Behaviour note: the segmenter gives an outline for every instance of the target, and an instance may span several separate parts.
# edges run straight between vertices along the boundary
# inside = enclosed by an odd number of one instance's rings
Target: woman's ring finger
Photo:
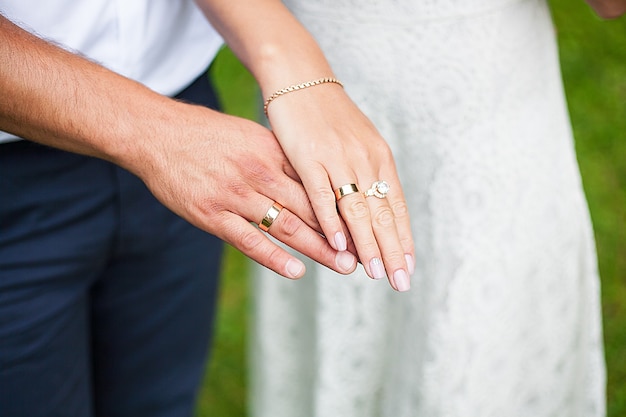
[[[334,191],[336,199],[336,201],[338,201],[345,196],[354,193],[356,193],[361,192],[356,184],[347,184],[338,188]]]

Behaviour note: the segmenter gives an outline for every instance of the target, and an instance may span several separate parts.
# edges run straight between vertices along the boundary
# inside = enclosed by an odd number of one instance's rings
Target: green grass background
[[[613,21],[602,21],[593,14],[582,0],[551,0],[559,40],[563,75],[576,141],[578,156],[595,230],[601,275],[605,344],[608,373],[608,417],[626,417],[626,17]],[[201,393],[197,410],[197,417],[233,417],[246,415],[246,347],[248,304],[248,264],[236,250],[228,248],[224,258],[221,296],[212,355]],[[253,119],[257,118],[257,94],[254,81],[227,49],[221,52],[210,73],[217,83],[227,112]]]

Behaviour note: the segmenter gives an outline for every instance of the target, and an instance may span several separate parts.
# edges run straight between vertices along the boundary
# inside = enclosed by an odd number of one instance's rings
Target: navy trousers
[[[158,203],[138,178],[106,161],[65,152],[25,141],[0,145],[0,417],[76,416],[129,417],[188,417],[192,415],[195,399],[204,368],[211,334],[222,245],[218,239],[195,228]],[[203,75],[177,97],[186,101],[216,107],[216,99],[207,79]]]

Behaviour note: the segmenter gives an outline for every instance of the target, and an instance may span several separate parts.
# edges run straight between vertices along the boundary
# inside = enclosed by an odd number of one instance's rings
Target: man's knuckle
[[[268,252],[266,258],[272,260],[276,261],[280,259],[281,258],[283,254],[282,250],[278,247],[274,245]]]
[[[245,175],[252,184],[262,184],[264,188],[269,190],[277,188],[279,184],[276,174],[265,162],[252,160],[248,162],[243,168],[244,177]]]
[[[249,184],[244,181],[238,180],[233,180],[229,181],[225,184],[224,189],[229,195],[234,196],[240,198],[245,198],[250,195],[251,189]]]
[[[215,221],[220,217],[224,211],[224,202],[221,200],[215,198],[215,196],[205,196],[199,200],[198,204],[198,208],[202,215],[208,219]]]
[[[246,232],[241,235],[240,240],[241,249],[245,252],[253,251],[259,247],[262,243],[264,239],[264,236],[254,229],[253,231]]]
[[[288,238],[298,235],[300,231],[302,226],[302,222],[295,216],[284,213],[282,219],[280,219],[280,223],[275,226],[279,226],[281,234]]]

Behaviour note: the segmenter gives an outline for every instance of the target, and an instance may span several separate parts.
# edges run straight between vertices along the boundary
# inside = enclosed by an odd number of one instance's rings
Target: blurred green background
[[[576,141],[578,156],[595,230],[601,277],[605,344],[608,373],[608,417],[626,417],[626,17],[613,21],[602,21],[594,15],[582,0],[551,0],[560,47],[562,70]],[[246,260],[235,250],[229,247],[224,258],[222,287],[212,356],[200,397],[197,412],[198,417],[236,417],[246,415],[246,347],[248,304],[248,266]],[[252,119],[257,119],[258,99],[254,80],[226,48],[221,52],[212,68],[211,75],[217,83],[227,112]]]

